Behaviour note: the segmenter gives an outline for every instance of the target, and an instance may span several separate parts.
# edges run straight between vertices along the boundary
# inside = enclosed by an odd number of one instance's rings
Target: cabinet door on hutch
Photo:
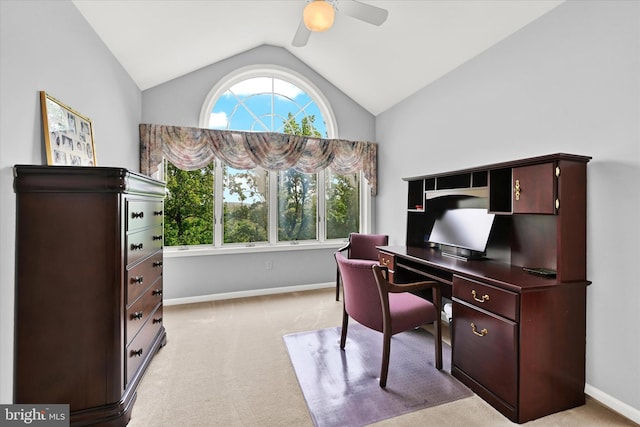
[[[513,213],[556,214],[556,209],[557,187],[556,183],[555,164],[553,162],[513,168],[513,195],[512,199]]]

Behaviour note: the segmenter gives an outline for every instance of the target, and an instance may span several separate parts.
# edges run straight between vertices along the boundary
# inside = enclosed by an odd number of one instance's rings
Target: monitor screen
[[[441,217],[436,219],[429,238],[429,242],[480,252],[485,252],[495,215],[487,213],[487,209],[469,208],[446,210]]]

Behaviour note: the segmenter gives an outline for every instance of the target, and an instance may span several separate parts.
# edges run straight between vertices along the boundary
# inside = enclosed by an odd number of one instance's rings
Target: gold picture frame
[[[45,146],[48,165],[87,166],[97,166],[92,121],[87,117],[81,114],[49,95],[44,91],[40,91],[40,96],[42,115]]]

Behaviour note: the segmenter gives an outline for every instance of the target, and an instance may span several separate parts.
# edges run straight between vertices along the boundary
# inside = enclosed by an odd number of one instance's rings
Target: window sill
[[[305,250],[337,249],[344,246],[346,241],[334,241],[321,243],[317,242],[309,243],[296,243],[269,245],[265,244],[252,246],[226,246],[221,248],[210,245],[194,246],[184,246],[180,247],[174,246],[165,247],[163,252],[164,258],[176,258],[181,257],[227,255],[234,254],[245,254],[267,252],[281,252]]]

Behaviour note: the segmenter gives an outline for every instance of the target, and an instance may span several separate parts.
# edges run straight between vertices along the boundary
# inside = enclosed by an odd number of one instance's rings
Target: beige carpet
[[[129,427],[219,426],[296,427],[313,426],[282,337],[287,334],[337,326],[341,323],[342,303],[335,301],[334,288],[323,290],[165,307],[164,322],[168,336],[168,343],[154,358],[139,388]],[[472,397],[379,422],[375,426],[480,426],[516,426],[478,397]],[[526,426],[631,426],[635,424],[605,408],[591,398],[584,406],[529,422]]]

